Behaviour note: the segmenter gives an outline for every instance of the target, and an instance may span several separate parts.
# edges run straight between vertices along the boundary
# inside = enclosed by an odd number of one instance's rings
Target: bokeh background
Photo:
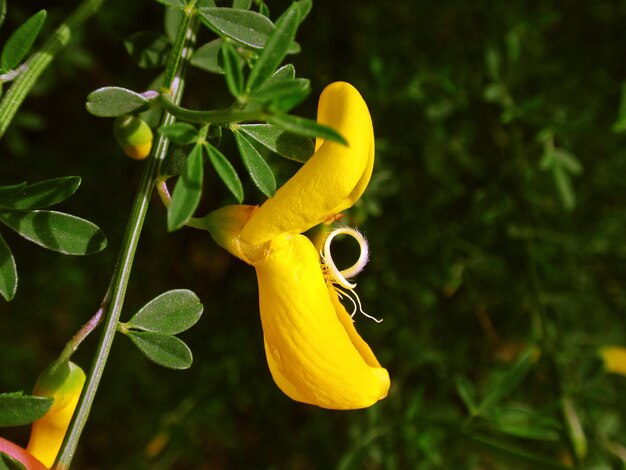
[[[393,377],[389,398],[366,410],[341,412],[323,410],[290,401],[274,386],[265,363],[253,270],[218,248],[206,233],[189,229],[167,234],[164,210],[155,197],[143,234],[127,296],[125,318],[157,294],[173,288],[190,288],[202,299],[206,311],[198,325],[181,336],[195,352],[190,371],[168,371],[147,361],[124,336],[117,339],[75,461],[76,469],[213,469],[246,468],[281,469],[450,469],[558,468],[573,464],[572,442],[580,446],[582,438],[568,438],[567,426],[579,421],[587,447],[580,468],[617,469],[626,466],[626,377],[605,373],[596,353],[603,345],[626,345],[625,297],[626,255],[626,105],[620,114],[621,89],[626,78],[626,1],[563,2],[552,0],[494,2],[436,1],[356,2],[319,0],[296,36],[303,52],[291,58],[299,76],[311,78],[313,93],[295,112],[313,118],[318,94],[332,80],[353,82],[368,102],[375,125],[378,160],[368,192],[346,218],[361,227],[370,241],[372,260],[358,281],[358,292],[368,312],[385,320],[380,324],[358,317],[356,326]],[[125,158],[112,139],[112,121],[91,116],[83,108],[88,92],[112,84],[144,91],[157,72],[138,69],[124,51],[123,39],[136,31],[163,29],[163,7],[156,2],[108,0],[100,13],[74,39],[43,76],[0,145],[0,185],[76,174],[83,178],[81,189],[61,209],[97,222],[109,238],[107,250],[85,258],[66,257],[35,247],[3,228],[2,233],[14,251],[20,275],[17,297],[10,303],[0,302],[0,391],[30,390],[39,372],[56,356],[67,340],[97,309],[114,265],[142,164]],[[184,103],[195,108],[219,107],[228,101],[223,79],[192,69]],[[44,5],[36,1],[8,0],[9,12],[0,41],[17,25]],[[208,174],[201,212],[231,202],[220,181]],[[48,3],[46,34],[79,2],[66,0]],[[87,370],[97,341],[94,336],[83,345],[74,359]],[[297,167],[270,155],[268,161],[284,181]],[[263,196],[246,181],[246,203],[260,203]],[[24,441],[27,428],[2,430],[4,436]],[[289,3],[277,0],[269,5],[275,18]],[[213,39],[205,29],[199,43]]]

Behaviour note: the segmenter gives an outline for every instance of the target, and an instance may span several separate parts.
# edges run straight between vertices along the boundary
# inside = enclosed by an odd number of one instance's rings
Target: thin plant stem
[[[60,366],[71,359],[71,357],[76,351],[80,345],[97,326],[102,322],[103,316],[109,305],[110,292],[107,292],[105,298],[96,312],[81,328],[66,344],[60,355],[58,357],[54,362],[51,368],[53,369]]]
[[[107,311],[104,326],[94,362],[86,381],[84,389],[54,466],[52,468],[57,470],[68,469],[75,453],[80,436],[88,418],[111,348],[121,313],[135,254],[159,167],[167,152],[169,145],[169,140],[163,136],[160,136],[144,169],[123,240],[118,261],[112,277],[110,306]],[[164,79],[164,86],[174,102],[180,102],[184,86],[184,76],[194,40],[196,23],[193,17],[193,9],[188,9],[183,17],[168,62]],[[164,113],[162,125],[169,125],[176,119],[168,113]]]
[[[41,74],[62,48],[68,44],[75,31],[88,19],[99,10],[105,0],[84,0],[71,14],[64,23],[60,25],[39,50],[32,54],[26,62],[19,69],[19,75],[12,84],[0,103],[0,138],[2,137],[12,121],[17,111]]]
[[[243,121],[261,121],[267,118],[268,114],[261,110],[243,111],[230,108],[215,110],[204,111],[187,109],[179,106],[166,96],[161,96],[160,103],[168,112],[179,118],[191,123],[204,124],[227,123],[231,123]]]

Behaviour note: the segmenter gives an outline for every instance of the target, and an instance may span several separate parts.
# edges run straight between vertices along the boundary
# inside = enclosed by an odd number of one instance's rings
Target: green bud
[[[152,129],[141,119],[132,115],[124,115],[116,118],[114,125],[114,135],[117,141],[126,155],[134,159],[141,160],[148,156],[152,147],[153,135]]]

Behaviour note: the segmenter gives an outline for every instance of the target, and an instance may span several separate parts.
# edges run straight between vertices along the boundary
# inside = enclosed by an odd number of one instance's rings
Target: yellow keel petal
[[[273,378],[281,390],[295,400],[332,409],[355,409],[369,406],[387,395],[389,380],[386,370],[380,367],[367,345],[354,333],[362,343],[356,348],[353,335],[349,334],[338,317],[321,270],[317,253],[309,240],[301,235],[284,235],[271,241],[269,251],[263,261],[255,266],[259,283],[260,307],[268,362]],[[363,344],[369,353],[362,356]]]
[[[241,232],[241,241],[253,245],[260,245],[283,233],[301,233],[322,222],[331,216],[351,207],[362,194],[370,179],[374,160],[374,138],[371,118],[366,104],[357,90],[346,82],[337,82],[328,86],[321,94],[318,109],[318,122],[335,128],[347,140],[349,147],[335,142],[318,140],[318,149],[308,162],[268,200],[254,213]]]

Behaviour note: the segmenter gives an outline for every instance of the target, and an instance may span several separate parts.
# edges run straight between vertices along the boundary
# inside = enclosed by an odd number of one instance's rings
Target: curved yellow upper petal
[[[255,212],[241,232],[241,240],[245,243],[258,246],[283,233],[301,233],[334,215],[352,206],[365,190],[371,176],[374,160],[374,138],[372,122],[367,106],[360,94],[352,85],[344,82],[336,82],[326,87],[320,96],[318,108],[318,122],[333,127],[345,138],[349,145],[318,139],[316,143],[317,150],[307,163]]]
[[[272,239],[266,255],[260,263],[255,264],[259,286],[260,307],[268,364],[274,380],[283,392],[295,400],[332,409],[353,409],[367,407],[386,396],[389,386],[389,377],[386,370],[380,367],[370,349],[355,331],[347,313],[331,294],[321,271],[317,252],[308,238],[298,234],[285,234]],[[346,316],[350,322],[347,329],[342,321]]]

